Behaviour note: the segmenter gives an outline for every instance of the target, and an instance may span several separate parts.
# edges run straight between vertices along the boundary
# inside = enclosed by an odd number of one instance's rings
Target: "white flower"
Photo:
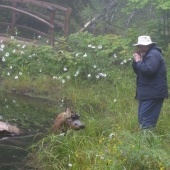
[[[26,46],[27,45],[23,45],[22,48],[25,48]]]
[[[14,36],[11,36],[11,39],[14,39]]]
[[[99,44],[98,49],[102,49],[102,45],[100,45]]]
[[[123,61],[125,64],[127,62],[125,58]]]
[[[8,72],[7,75],[10,76],[10,72]]]
[[[116,102],[117,100],[115,98],[113,102]]]
[[[42,72],[42,69],[40,69],[39,72]]]
[[[39,35],[38,38],[39,39],[42,37]]]
[[[74,75],[75,77],[78,76],[79,72],[80,71],[76,71],[76,73]]]
[[[87,77],[91,77],[91,74],[88,74]]]
[[[53,79],[57,79],[57,76],[53,76]]]
[[[65,77],[68,79],[70,79],[70,76],[68,75]]]
[[[6,61],[5,57],[2,57],[2,60],[3,62]]]
[[[90,45],[89,43],[88,47],[92,47],[91,43]]]
[[[1,44],[1,45],[2,50],[5,46],[4,44]]]
[[[102,73],[99,73],[99,76],[104,77],[106,77],[106,74]]]
[[[0,51],[3,51],[2,47],[1,49],[0,47]]]
[[[19,33],[15,32],[15,36],[16,35]]]
[[[61,81],[64,85],[65,81],[63,78]]]
[[[10,69],[14,68],[12,67],[14,66],[10,66]]]
[[[20,47],[20,44],[18,44],[17,47]]]
[[[21,50],[21,54],[24,54],[23,50],[22,52]]]
[[[19,75],[22,75],[22,72],[19,72]]]
[[[92,66],[95,68],[98,66],[94,65]]]
[[[115,136],[115,133],[110,133],[109,136],[109,138],[113,138],[111,137]]]
[[[14,49],[13,52],[14,53],[17,51]]]
[[[119,64],[123,65],[125,63],[122,62]]]
[[[13,103],[16,103],[15,99],[14,101],[13,99]]]
[[[83,56],[83,57],[87,57],[87,56],[86,52]]]
[[[91,48],[97,48],[95,46],[91,46]]]
[[[99,75],[97,75],[96,78],[99,79]]]
[[[117,55],[116,54],[112,55],[115,57],[113,58],[117,58]]]
[[[9,53],[6,53],[5,56],[8,57],[9,55]]]
[[[48,39],[47,42],[48,43],[49,43]]]
[[[67,165],[70,167],[72,167],[72,164],[70,163]]]
[[[32,55],[27,56],[30,58],[32,58]]]
[[[15,76],[15,79],[18,79],[18,76]]]
[[[59,136],[65,136],[65,133],[60,133]]]
[[[65,67],[62,69],[65,71],[67,71],[67,68]]]
[[[76,57],[80,54],[76,53]]]

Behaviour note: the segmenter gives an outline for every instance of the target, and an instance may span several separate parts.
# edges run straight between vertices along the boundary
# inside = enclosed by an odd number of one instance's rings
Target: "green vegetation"
[[[120,36],[112,35],[96,36],[85,32],[80,34],[73,34],[69,36],[67,41],[61,39],[55,44],[55,48],[44,46],[27,45],[19,43],[14,39],[7,43],[1,42],[0,46],[1,68],[1,90],[11,91],[48,98],[56,100],[68,99],[79,114],[86,125],[86,129],[77,132],[69,131],[65,136],[48,134],[40,141],[30,148],[30,164],[41,170],[63,170],[67,169],[78,170],[105,170],[115,170],[166,170],[170,169],[170,146],[170,129],[169,100],[165,101],[157,127],[154,131],[140,131],[138,127],[137,118],[137,103],[134,98],[135,92],[135,76],[131,67],[131,61],[133,48],[131,46],[134,41],[133,37],[124,39]],[[165,58],[167,62],[168,70],[168,77],[170,80],[169,62],[168,55],[170,52],[170,47],[165,52]]]

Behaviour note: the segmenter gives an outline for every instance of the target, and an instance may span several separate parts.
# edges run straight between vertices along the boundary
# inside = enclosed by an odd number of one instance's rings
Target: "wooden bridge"
[[[54,46],[55,34],[55,29],[59,28],[63,30],[63,33],[65,37],[68,35],[68,26],[69,18],[71,14],[71,8],[67,8],[62,6],[51,3],[38,0],[1,0],[0,4],[0,8],[7,9],[7,11],[11,11],[11,15],[10,22],[5,22],[0,21],[0,29],[5,26],[9,30],[8,32],[8,37],[9,35],[13,36],[16,35],[15,32],[16,28],[17,29],[19,33],[21,29],[43,37],[47,38],[50,45]],[[46,25],[48,29],[47,31],[41,30],[36,29],[29,26],[21,25],[17,23],[18,15],[20,18],[24,15],[28,16],[35,20],[39,23]],[[18,35],[16,36],[15,37],[21,40],[28,41],[30,40],[23,37],[19,37]],[[0,36],[6,37],[7,35],[6,33],[0,33]]]

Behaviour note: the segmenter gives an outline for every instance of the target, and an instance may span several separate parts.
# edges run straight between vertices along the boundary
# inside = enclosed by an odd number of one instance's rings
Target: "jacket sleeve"
[[[160,57],[159,53],[151,53],[150,55],[146,56],[147,57],[143,60],[145,61],[137,62],[136,65],[137,69],[142,73],[149,77],[153,76],[158,70],[160,65]]]
[[[133,70],[137,75],[137,64],[133,59],[132,66]]]

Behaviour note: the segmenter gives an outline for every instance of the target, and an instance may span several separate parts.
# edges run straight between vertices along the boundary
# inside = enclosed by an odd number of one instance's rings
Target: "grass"
[[[134,99],[136,87],[136,78],[132,70],[130,63],[127,44],[121,44],[122,37],[116,37],[114,41],[107,36],[102,39],[94,37],[87,39],[80,37],[81,43],[73,36],[69,50],[65,48],[54,50],[48,47],[26,47],[7,44],[1,44],[2,64],[1,70],[2,74],[1,90],[13,91],[55,100],[59,106],[63,100],[63,107],[71,105],[80,115],[82,120],[86,125],[86,129],[76,132],[71,130],[64,136],[48,134],[41,140],[30,148],[30,160],[28,164],[40,170],[112,170],[170,170],[170,161],[170,123],[169,108],[170,110],[169,99],[165,100],[157,126],[156,131],[140,131],[138,126],[137,115],[138,102]],[[167,60],[168,76],[168,81],[170,77],[169,60]],[[91,44],[96,45],[94,49],[87,46],[91,40]],[[97,45],[102,45],[102,49],[96,49]],[[101,73],[108,76],[99,76]],[[119,46],[116,42],[120,42]],[[123,53],[127,58],[125,59]]]

